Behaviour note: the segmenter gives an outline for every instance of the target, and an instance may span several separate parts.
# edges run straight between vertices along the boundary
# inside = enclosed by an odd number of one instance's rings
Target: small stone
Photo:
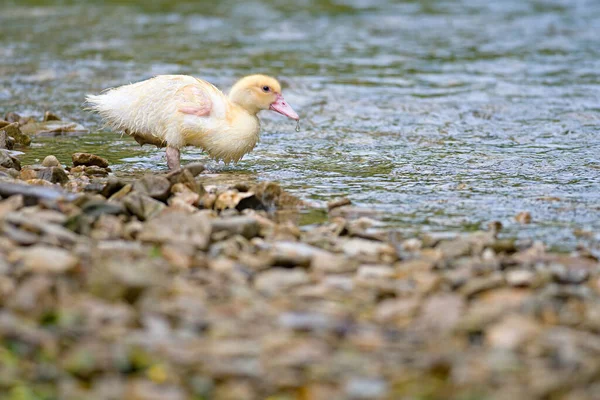
[[[20,170],[21,166],[20,161],[16,158],[10,155],[8,151],[3,149],[0,149],[0,166],[11,169]]]
[[[26,272],[41,273],[49,273],[58,274],[66,272],[74,268],[79,262],[78,258],[64,249],[38,244],[28,248],[16,250],[9,258],[18,260],[21,264],[22,270]]]
[[[140,179],[136,180],[133,185],[133,190],[147,195],[157,200],[166,201],[170,193],[171,185],[170,181],[166,178],[162,176],[152,175],[146,175]]]
[[[48,181],[52,183],[64,184],[68,182],[69,178],[68,176],[62,167],[57,166],[55,167],[47,167],[42,169],[38,171],[37,176],[38,179],[42,179]]]
[[[521,269],[517,270],[511,270],[506,273],[506,280],[509,285],[516,287],[526,287],[531,286],[534,281],[535,277],[535,273],[528,270]]]
[[[265,210],[265,207],[252,192],[239,192],[236,190],[228,190],[218,195],[213,207],[216,210],[235,209],[241,211],[248,208],[261,210]]]
[[[126,184],[123,186],[115,192],[110,195],[109,200],[110,201],[120,201],[132,191],[132,185],[130,184]]]
[[[330,274],[336,274],[356,271],[359,264],[357,260],[347,257],[342,254],[338,254],[322,251],[314,254],[312,258],[311,267],[312,271]]]
[[[25,167],[26,168],[22,168],[18,176],[20,180],[27,181],[32,179],[36,179],[38,178],[37,171],[31,168]]]
[[[540,325],[532,319],[518,315],[508,315],[497,323],[489,327],[486,332],[486,341],[493,347],[509,350],[515,350],[537,335],[541,329]]]
[[[524,211],[519,213],[515,216],[515,220],[519,223],[523,224],[527,224],[531,223],[532,219],[530,212]]]
[[[365,239],[355,238],[347,239],[342,242],[342,251],[349,257],[358,259],[364,262],[376,262],[383,258],[389,258],[389,261],[394,261],[397,257],[395,249],[390,244]]]
[[[168,173],[165,177],[174,185],[178,183],[182,183],[194,192],[199,194],[202,196],[204,193],[204,187],[195,181],[194,177],[191,172],[187,169],[180,169]]]
[[[15,122],[0,128],[0,131],[4,131],[7,137],[12,137],[16,143],[25,146],[29,146],[31,142],[31,138],[26,134],[21,131],[20,126],[18,122]]]
[[[325,253],[325,251],[307,244],[297,242],[286,241],[282,242],[278,242],[273,245],[273,253],[275,265],[282,266],[300,266],[307,267],[315,256],[320,253]]]
[[[213,233],[226,232],[230,235],[241,235],[248,239],[258,236],[260,229],[259,221],[255,218],[247,216],[237,216],[223,219],[215,219],[211,221]]]
[[[199,162],[193,162],[188,164],[183,167],[190,172],[193,177],[195,177],[200,174],[205,170],[205,165]]]
[[[109,170],[110,169],[97,166],[85,166],[84,169],[84,174],[87,176],[97,176],[104,177],[108,175]]]
[[[257,290],[269,294],[273,294],[280,292],[309,283],[310,279],[307,273],[302,269],[294,268],[296,269],[275,268],[259,273],[255,279],[254,283]]]
[[[210,242],[211,224],[209,220],[206,216],[199,214],[189,214],[178,211],[166,212],[146,223],[138,237],[140,241],[163,244],[165,243],[176,244],[186,244],[194,246],[199,249],[205,250]]]
[[[457,324],[466,306],[464,298],[460,296],[452,294],[436,294],[426,299],[422,308],[421,314],[418,320],[418,325],[424,329],[423,332],[436,333],[442,333],[451,331]]]
[[[51,121],[61,121],[61,118],[59,117],[55,114],[49,111],[46,111],[44,115],[43,120],[44,122]]]
[[[115,193],[122,189],[126,184],[127,183],[113,176],[112,176],[108,178],[108,180],[100,193],[106,198],[109,198]]]
[[[60,166],[60,163],[58,159],[53,155],[49,155],[45,157],[42,163],[42,166],[47,167],[56,167]]]
[[[504,284],[505,280],[501,273],[494,273],[489,276],[471,279],[465,285],[460,288],[460,292],[467,297],[471,297],[486,291],[500,287]]]
[[[122,200],[124,205],[129,212],[143,221],[148,220],[162,211],[166,206],[165,204],[146,195],[137,192],[133,192],[126,195]]]
[[[88,153],[74,153],[72,156],[73,165],[76,166],[82,165],[87,166],[95,166],[103,168],[106,168],[110,165],[106,159],[96,155]]]
[[[346,382],[344,386],[345,398],[358,400],[359,399],[376,399],[385,397],[388,392],[388,385],[383,379],[375,378],[355,378]]]
[[[327,207],[328,205],[328,210],[332,210],[332,209],[344,206],[351,205],[351,203],[350,199],[346,198],[338,198],[340,199],[335,199],[329,202],[328,201]]]

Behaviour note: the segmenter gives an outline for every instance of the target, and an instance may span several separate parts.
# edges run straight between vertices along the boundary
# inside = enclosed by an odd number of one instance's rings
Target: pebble
[[[95,166],[103,168],[107,168],[109,165],[108,160],[102,157],[93,154],[87,153],[74,153],[72,156],[73,166],[81,166],[79,165],[87,166]]]
[[[11,259],[17,260],[20,264],[23,272],[38,273],[47,273],[58,274],[66,272],[75,268],[79,261],[79,259],[66,250],[41,244],[18,250],[10,255]]]
[[[54,155],[47,155],[42,162],[42,166],[47,167],[56,167],[60,166],[60,162],[59,161]]]
[[[254,283],[257,290],[264,293],[272,295],[299,286],[310,283],[309,275],[302,269],[295,268],[291,270],[282,268],[274,268],[267,271],[259,273],[255,279]]]

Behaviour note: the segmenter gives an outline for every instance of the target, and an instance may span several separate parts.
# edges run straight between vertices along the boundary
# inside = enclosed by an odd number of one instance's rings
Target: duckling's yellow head
[[[239,80],[232,88],[229,95],[230,100],[244,108],[251,114],[255,114],[262,110],[267,110],[269,109],[295,120],[299,120],[299,116],[287,103],[284,99],[281,93],[281,86],[277,80],[271,77],[263,75],[250,75]]]

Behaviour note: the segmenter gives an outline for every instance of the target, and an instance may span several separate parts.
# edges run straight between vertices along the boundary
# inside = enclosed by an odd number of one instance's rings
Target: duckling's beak
[[[270,109],[287,117],[295,120],[299,120],[298,114],[294,111],[290,105],[288,105],[281,94],[277,94],[276,100],[270,105]]]

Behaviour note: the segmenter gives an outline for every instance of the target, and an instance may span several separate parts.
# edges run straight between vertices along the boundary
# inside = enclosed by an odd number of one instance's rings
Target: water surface
[[[600,230],[600,138],[600,1],[573,0],[492,2],[480,0],[432,1],[298,1],[293,4],[279,0],[242,2],[172,1],[120,2],[115,1],[57,2],[21,0],[4,2],[0,16],[0,112],[13,111],[40,116],[48,109],[88,126],[94,133],[84,137],[43,139],[22,157],[28,163],[53,152],[65,163],[73,151],[90,151],[110,158],[117,175],[163,170],[167,167],[161,151],[144,147],[115,133],[101,131],[100,120],[82,109],[84,94],[162,74],[193,74],[226,89],[241,75],[260,72],[280,77],[286,98],[302,116],[301,132],[294,132],[295,123],[272,113],[264,113],[262,137],[259,146],[234,167],[209,161],[210,171],[254,180],[275,180],[305,199],[321,204],[336,196],[348,196],[356,204],[385,212],[385,222],[407,232],[478,229],[494,219],[504,222],[506,235],[545,241],[558,248],[570,249],[578,242],[574,229]],[[514,215],[525,210],[532,212],[533,223],[523,227],[514,222]],[[206,160],[200,150],[185,150],[183,161]]]

